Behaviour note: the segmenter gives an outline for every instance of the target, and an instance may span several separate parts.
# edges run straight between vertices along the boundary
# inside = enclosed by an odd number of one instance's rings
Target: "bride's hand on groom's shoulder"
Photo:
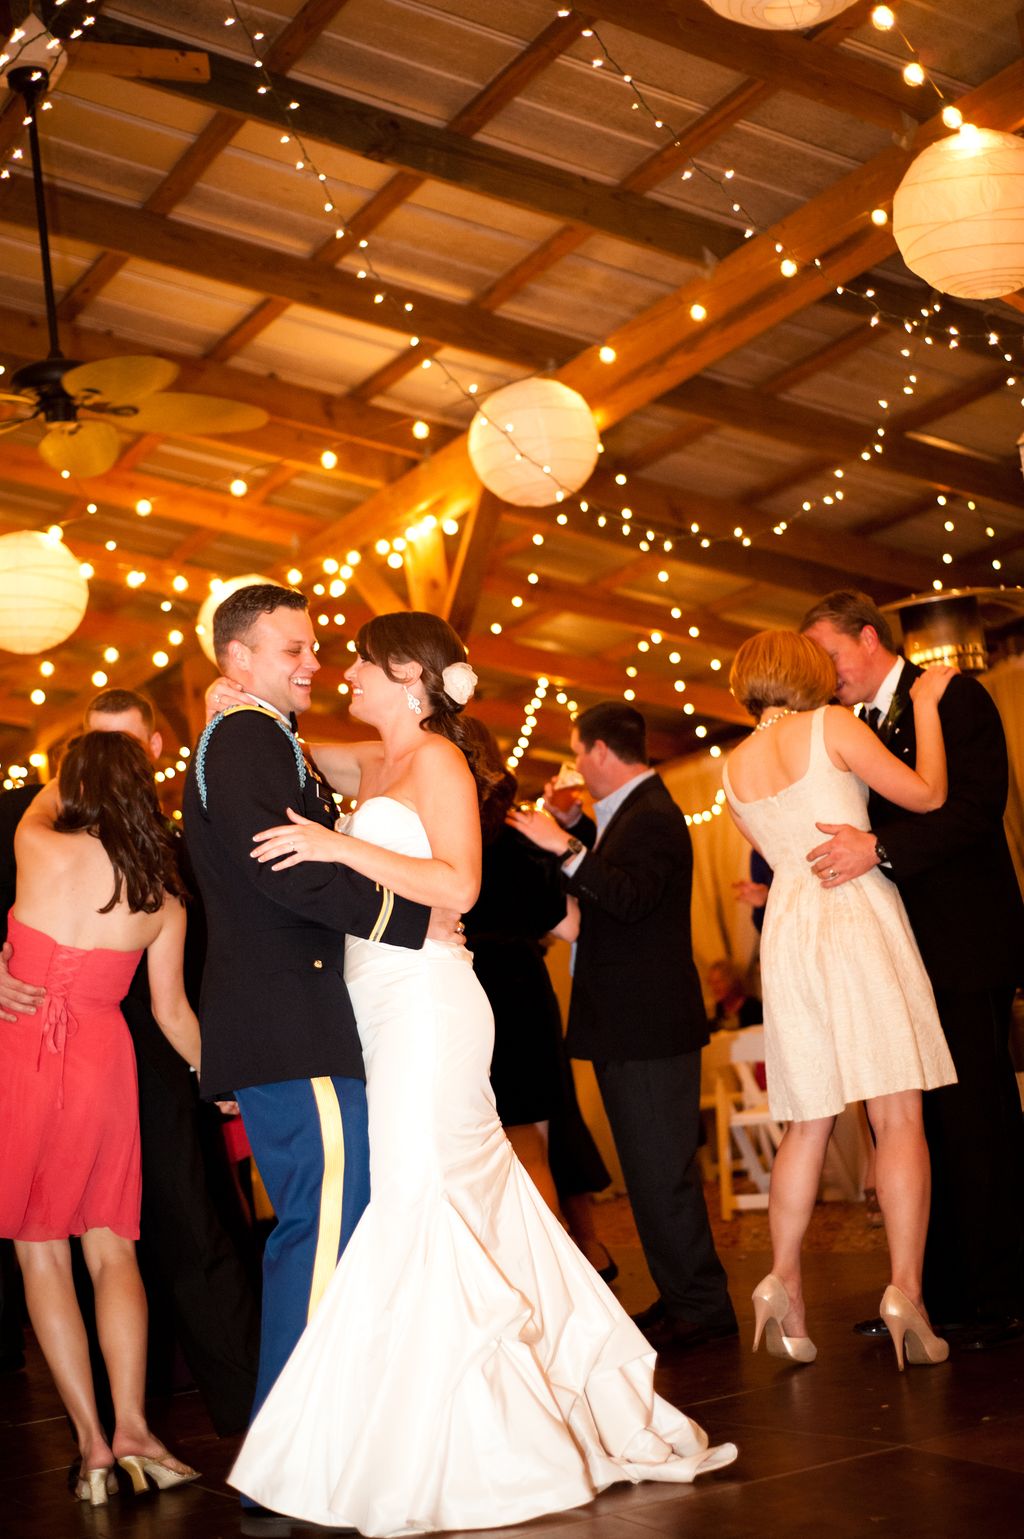
[[[208,688],[205,693],[206,722],[209,723],[213,718],[227,709],[252,702],[251,697],[235,683],[224,676],[219,676]]]
[[[290,822],[260,831],[253,836],[254,848],[250,853],[252,858],[263,864],[271,863],[271,869],[277,871],[284,870],[306,861],[340,862],[343,856],[345,836],[305,818],[288,807],[287,814]]]
[[[910,692],[911,700],[915,703],[937,703],[942,697],[952,679],[957,676],[960,670],[951,666],[938,664],[926,668],[912,684]]]

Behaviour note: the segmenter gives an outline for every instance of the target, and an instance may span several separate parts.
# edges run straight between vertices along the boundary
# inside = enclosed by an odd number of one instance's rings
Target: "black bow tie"
[[[293,711],[288,714],[288,723],[292,732],[296,734],[298,733],[298,719],[296,713]]]

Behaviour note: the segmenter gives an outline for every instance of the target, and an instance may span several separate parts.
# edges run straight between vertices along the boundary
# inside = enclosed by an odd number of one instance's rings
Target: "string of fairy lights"
[[[614,528],[643,554],[666,555],[679,544],[704,549],[730,537],[746,547],[770,534],[779,538],[801,515],[844,501],[846,469],[839,463],[827,474],[827,490],[801,500],[786,519],[765,514],[764,526],[734,527],[731,536],[710,532],[695,520],[670,524],[573,494],[523,449],[505,423],[491,422],[523,457],[552,477],[554,502],[545,515],[563,529],[578,517],[598,529]],[[374,285],[374,304],[404,331],[411,325],[415,302],[395,298],[375,265],[367,238],[357,236],[338,212],[330,180],[320,168],[301,130],[301,85],[285,95],[262,57],[265,33],[250,28],[236,0],[230,0],[224,26],[244,38],[254,66],[256,95],[270,99],[281,121],[280,145],[293,159],[295,171],[315,182],[323,213],[331,218],[336,239],[351,242],[357,278]],[[958,348],[962,341],[984,339],[1010,367],[1005,385],[1013,389],[1024,372],[1024,351],[1012,352],[998,333],[985,326],[975,332],[939,321],[941,302],[934,300],[910,316],[885,310],[871,285],[837,287],[871,307],[870,324],[903,329],[907,340],[899,350],[902,378],[897,386],[878,397],[879,418],[866,433],[860,460],[869,464],[884,455],[886,433],[898,428],[898,407],[918,391],[926,348]],[[362,557],[378,556],[393,571],[404,567],[408,550],[422,534],[440,527],[447,536],[459,534],[459,519],[429,516],[389,539],[379,539],[367,550],[350,549],[344,558],[322,558],[323,579],[312,583],[314,599],[341,599]],[[613,57],[596,27],[580,14],[580,36],[595,45],[590,67],[618,77],[633,95],[632,109],[646,116],[655,129],[677,144],[681,136],[653,106],[649,92]],[[736,168],[690,158],[679,175],[684,183],[697,177],[715,185],[728,205],[727,220],[741,226],[746,241],[764,233],[739,194]],[[902,75],[909,85],[929,85],[943,102],[942,120],[950,130],[962,127],[962,118],[897,25],[892,8],[878,5],[870,18],[879,31],[895,31],[909,53]],[[654,629],[637,640],[636,655],[626,666],[625,699],[634,699],[643,658],[666,656],[674,669],[682,664],[678,650],[660,650],[664,635]],[[435,354],[422,360],[422,369],[435,369],[467,406],[488,415],[476,381],[464,383],[444,359]],[[226,490],[240,500],[248,494],[253,478],[272,473],[276,463],[264,460],[231,477]],[[130,588],[142,588],[151,576],[117,556],[117,541],[107,540],[106,547]],[[168,584],[176,597],[160,600],[161,612],[184,614],[189,579],[177,573]],[[772,245],[781,279],[793,277],[807,262],[776,240]],[[950,502],[972,516],[978,512],[974,499],[937,495],[946,534],[955,531]],[[154,667],[166,667],[185,634],[176,626],[168,631],[168,647],[153,653]],[[323,603],[314,617],[321,628],[345,626],[345,615]],[[527,574],[524,593],[509,600],[513,614],[528,601],[529,588],[542,582],[538,572]],[[338,465],[337,445],[327,445],[320,456],[322,468],[329,473]],[[689,316],[697,327],[709,319],[708,307],[694,300]],[[430,438],[430,423],[416,417],[410,430],[418,441]],[[196,488],[222,489],[227,476],[185,483]],[[597,358],[610,365],[617,359],[613,346],[596,345]],[[866,216],[878,226],[888,223],[888,210],[877,207]],[[142,498],[136,504],[137,515],[147,518],[154,510],[153,500]],[[526,712],[516,746],[533,731]],[[287,580],[297,586],[304,582],[303,573],[293,566]],[[70,35],[76,37],[96,19],[88,14]],[[26,44],[25,33],[18,29],[10,40],[16,49]],[[106,647],[102,658],[111,666],[117,659],[117,648]],[[670,584],[671,574],[664,567],[657,572],[659,584]],[[676,692],[684,694],[687,682],[679,675],[673,681]],[[672,621],[683,621],[682,607],[671,605]],[[947,568],[954,563],[952,550],[943,550],[942,561]],[[531,537],[535,546],[545,543],[540,526]],[[558,17],[573,15],[574,7],[557,6]],[[48,658],[39,666],[45,678],[54,665]],[[97,668],[93,683],[108,682],[104,670]],[[619,471],[614,481],[625,488],[629,475]],[[24,158],[18,145],[9,154],[14,163]],[[420,336],[409,334],[408,347],[419,348]],[[84,575],[95,575],[92,563],[81,564]],[[502,622],[492,621],[491,633],[502,634]],[[987,538],[996,538],[995,526],[985,523]],[[694,715],[693,704],[682,702],[683,714]],[[53,37],[46,47],[56,51],[61,40]],[[695,624],[687,629],[694,640],[701,632]],[[0,54],[0,69],[15,59]],[[710,660],[711,671],[721,669],[721,659]],[[213,577],[209,586],[214,592],[222,579]],[[98,512],[96,503],[87,504],[87,514]],[[995,557],[991,567],[998,573],[1002,563]],[[706,728],[698,724],[697,736],[706,736]],[[53,103],[47,98],[40,105],[48,111]],[[9,166],[3,166],[0,177],[10,176]],[[820,257],[810,259],[820,269]]]

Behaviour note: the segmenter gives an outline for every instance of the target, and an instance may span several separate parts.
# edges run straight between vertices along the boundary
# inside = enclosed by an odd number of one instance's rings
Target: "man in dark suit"
[[[701,1049],[708,1040],[708,1024],[692,954],[690,922],[692,851],[685,818],[647,761],[645,718],[629,705],[607,701],[579,715],[570,738],[577,766],[594,801],[596,824],[575,808],[555,820],[536,813],[514,813],[510,819],[536,842],[562,858],[566,891],[578,899],[581,913],[566,1043],[571,1056],[592,1061],[618,1152],[645,1256],[660,1296],[637,1320],[656,1348],[688,1347],[737,1332],[724,1271],[714,1249],[697,1161]]]
[[[1024,1335],[1024,1229],[1020,1196],[1024,1185],[1024,1141],[1020,1104],[1008,1048],[1011,1004],[1016,985],[1024,979],[1024,907],[1002,826],[1009,779],[1005,739],[996,706],[978,681],[963,675],[953,679],[939,707],[948,764],[948,797],[943,807],[925,814],[911,814],[871,793],[869,831],[819,824],[828,838],[807,855],[825,885],[837,886],[878,865],[900,891],[936,997],[937,1007],[958,1076],[957,1084],[927,1092],[922,1101],[932,1167],[932,1196],[922,1289],[931,1317],[942,1326],[962,1326],[960,1345],[982,1348]],[[843,705],[866,705],[865,717],[892,752],[913,765],[916,749],[910,687],[921,670],[898,656],[887,620],[864,594],[840,591],[826,596],[804,618],[802,629],[828,651],[837,668],[837,697]],[[881,1322],[864,1322],[863,1334],[877,1334]]]
[[[258,1315],[255,1284],[231,1232],[234,1203],[215,1110],[199,1105],[191,1070],[166,1040],[152,1016],[146,962],[143,957],[121,1007],[132,1038],[137,1066],[143,1184],[138,1258],[149,1305],[150,1337],[147,1379],[152,1392],[172,1388],[175,1350],[178,1345],[220,1435],[241,1431],[247,1424],[256,1382]],[[155,763],[163,749],[151,701],[142,693],[110,688],[95,696],[85,711],[84,729],[124,732],[138,739]],[[0,796],[0,937],[6,937],[6,916],[15,896],[14,830],[23,811],[41,786],[26,786]],[[196,1005],[202,964],[204,925],[200,904],[190,901],[184,976],[192,1004]],[[10,1011],[32,1012],[45,991],[12,979],[0,958],[0,1019],[13,1019]],[[106,1374],[100,1354],[94,1349],[94,1372],[103,1398]],[[85,1267],[76,1266],[76,1282],[84,1298],[92,1290]]]
[[[368,1198],[369,1173],[364,1072],[358,1035],[343,976],[345,933],[418,949],[427,934],[431,913],[341,865],[308,863],[281,872],[252,859],[254,833],[282,822],[287,807],[330,827],[337,814],[331,793],[304,755],[289,718],[309,707],[312,680],[319,667],[305,598],[294,590],[260,583],[240,590],[221,603],[214,616],[214,645],[221,669],[251,701],[214,718],[202,735],[191,760],[184,801],[186,840],[206,911],[208,942],[200,1012],[203,1028],[202,1095],[208,1099],[237,1099],[254,1156],[279,1220],[266,1246],[257,1409],[266,1396],[325,1289]],[[438,915],[431,933],[450,941],[458,915]]]

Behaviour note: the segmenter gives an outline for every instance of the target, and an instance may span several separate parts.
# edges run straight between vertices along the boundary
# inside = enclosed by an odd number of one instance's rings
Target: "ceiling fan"
[[[166,390],[179,371],[176,365],[156,356],[125,355],[83,364],[64,356],[60,345],[37,124],[37,108],[49,85],[49,72],[41,64],[18,64],[6,72],[6,85],[25,100],[50,351],[46,358],[23,366],[12,375],[10,392],[0,394],[0,432],[12,431],[30,421],[43,420],[48,427],[38,446],[42,459],[56,471],[78,477],[102,475],[116,463],[122,442],[115,423],[133,432],[208,435],[256,430],[266,424],[269,415],[261,408],[220,397]]]

